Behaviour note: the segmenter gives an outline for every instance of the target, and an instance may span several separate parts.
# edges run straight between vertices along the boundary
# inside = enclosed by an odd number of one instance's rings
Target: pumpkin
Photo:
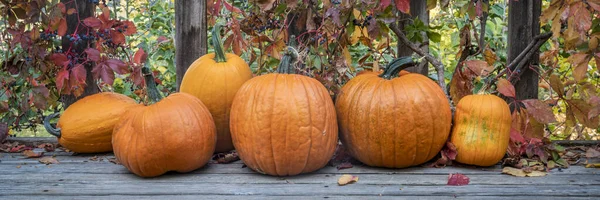
[[[326,88],[316,79],[292,73],[291,63],[297,59],[297,53],[292,47],[288,47],[288,52],[283,57],[277,73],[264,75],[256,77],[243,84],[234,99],[231,111],[231,130],[233,143],[241,159],[250,168],[260,173],[278,176],[295,175],[315,171],[325,166],[333,155],[338,141],[338,135],[337,124],[333,102]]]
[[[206,54],[192,63],[186,72],[182,80],[180,91],[186,93],[194,95],[202,101],[207,107],[211,113],[215,122],[217,129],[217,143],[216,152],[225,152],[233,149],[229,127],[230,110],[233,99],[236,93],[243,83],[252,78],[252,73],[247,63],[237,55],[229,53],[225,54],[220,41],[218,24],[213,30],[213,45],[215,48],[215,53]]]
[[[216,143],[216,128],[211,115],[207,108],[198,98],[186,93],[175,93],[161,100],[149,69],[144,68],[148,93],[154,104],[133,109],[125,113],[121,118],[119,123],[115,126],[113,134],[113,149],[116,157],[128,170],[141,177],[152,177],[161,175],[169,171],[174,171],[183,173],[195,170],[205,165],[212,156]]]
[[[66,109],[58,121],[56,128],[50,125],[50,120],[58,116],[59,112],[48,116],[44,119],[44,126],[49,133],[58,137],[58,142],[64,147],[74,152],[81,153],[96,153],[112,151],[111,137],[114,126],[119,121],[119,117],[126,111],[137,105],[136,101],[124,95],[110,92],[104,92],[87,96],[75,102]]]
[[[421,164],[431,159],[439,152],[446,142],[450,132],[451,122],[452,117],[449,103],[443,91],[435,82],[420,74],[406,73],[398,77],[394,77],[403,69],[414,65],[410,57],[403,57],[392,61],[383,73],[367,72],[355,77],[343,86],[336,100],[336,108],[340,131],[340,137],[343,144],[352,156],[367,165],[371,166],[393,168],[402,168]]]
[[[454,124],[451,137],[451,142],[455,145],[457,152],[456,161],[461,163],[482,166],[489,166],[494,165],[500,161],[506,153],[509,142],[512,119],[509,107],[504,100],[494,95],[469,95],[462,98],[459,102],[456,108]]]

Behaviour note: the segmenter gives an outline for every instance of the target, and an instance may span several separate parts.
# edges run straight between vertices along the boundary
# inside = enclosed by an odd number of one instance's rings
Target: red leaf
[[[56,5],[60,10],[62,14],[65,14],[66,12],[66,7],[62,2],[60,3],[59,3]]]
[[[410,0],[395,0],[396,6],[397,9],[402,12],[408,14],[410,11]]]
[[[102,25],[102,21],[95,17],[89,17],[85,19],[84,22],[85,25],[92,28],[100,28]]]
[[[124,30],[123,34],[127,36],[129,36],[135,34],[137,31],[137,29],[134,23],[130,21],[123,21],[123,25],[122,27]],[[127,26],[127,28],[124,27]]]
[[[384,10],[386,8],[391,4],[391,0],[381,0],[380,3],[379,8],[380,10]]]
[[[480,76],[487,76],[492,70],[493,72],[493,66],[490,66],[486,61],[478,60],[471,60],[467,61],[464,61],[465,66],[477,75]]]
[[[67,30],[67,24],[65,18],[62,18],[59,23],[60,23],[57,31],[59,36],[64,36],[66,34]]]
[[[514,142],[518,142],[525,145],[526,141],[525,139],[519,131],[513,128],[511,128],[510,135],[510,140]]]
[[[240,9],[234,6],[233,6],[226,1],[222,1],[225,7],[228,11],[241,14],[243,12]]]
[[[56,79],[56,85],[58,90],[61,91],[64,87],[64,83],[69,80],[69,72],[70,71],[66,70],[66,66],[64,69],[59,72],[58,73]]]
[[[596,3],[589,1],[588,2],[588,3],[590,6],[591,7],[597,11],[600,12],[600,2]]]
[[[145,84],[144,77],[142,75],[141,70],[141,66],[135,67],[135,65],[130,75],[133,80],[135,85],[140,86],[144,86]]]
[[[454,144],[448,141],[444,147],[442,148],[441,153],[440,151],[441,157],[429,166],[433,167],[443,167],[449,165],[451,165],[453,160],[455,160],[457,155],[457,150]]]
[[[95,78],[101,78],[102,80],[103,81],[109,85],[113,85],[115,76],[114,73],[114,72],[105,62],[101,62],[96,65],[92,71],[92,74],[93,72]]]
[[[70,62],[66,55],[62,53],[55,53],[50,56],[50,60],[57,66],[67,66],[69,63]]]
[[[141,48],[139,48],[137,52],[136,52],[134,56],[133,61],[136,64],[140,64],[145,63],[147,59],[147,55],[145,51]]]
[[[86,80],[86,75],[87,73],[83,65],[81,64],[77,64],[76,66],[71,69],[71,71],[70,78],[74,78],[76,80],[80,83],[81,83],[85,84]]]
[[[111,59],[104,62],[115,72],[119,74],[124,74],[129,73],[127,66],[127,64],[120,60],[115,59]]]
[[[497,91],[504,95],[505,96],[514,98],[516,97],[515,90],[514,86],[507,80],[502,78],[499,78],[497,84]]]
[[[157,40],[158,44],[160,44],[168,41],[169,39],[164,36],[159,36]]]
[[[469,177],[465,176],[464,174],[456,173],[454,174],[450,174],[448,178],[448,182],[447,185],[457,186],[468,185],[470,181]]]
[[[538,122],[545,123],[549,123],[556,122],[556,120],[553,111],[552,113],[552,109],[548,104],[541,101],[537,99],[527,99],[529,100],[524,100],[522,101],[525,106],[527,109],[528,113],[534,117]]]
[[[348,168],[352,168],[354,166],[349,162],[345,162],[343,163],[342,163],[336,166],[337,170],[348,169]]]
[[[87,55],[87,59],[92,61],[97,62],[100,60],[100,53],[97,49],[93,48],[89,48],[85,50],[85,52]]]
[[[111,34],[113,43],[118,45],[123,44],[127,41],[125,41],[125,36],[124,34],[117,31],[111,31]]]

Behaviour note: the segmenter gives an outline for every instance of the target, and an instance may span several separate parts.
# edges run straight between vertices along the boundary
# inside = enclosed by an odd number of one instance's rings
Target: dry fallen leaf
[[[112,158],[108,158],[108,161],[114,164],[120,165],[121,163],[114,157]]]
[[[537,177],[546,176],[547,174],[546,172],[538,171],[533,171],[527,172],[522,169],[520,169],[509,167],[504,167],[502,171],[502,173],[511,175],[519,177]]]
[[[44,153],[42,152],[37,153],[31,150],[25,150],[27,151],[23,151],[22,154],[27,158],[37,158],[42,157]]]
[[[464,174],[456,173],[455,174],[451,174],[449,175],[447,185],[460,186],[464,185],[468,185],[470,181],[469,177],[465,176]]]
[[[347,174],[343,174],[338,180],[338,185],[343,186],[349,184],[351,184],[358,181],[358,176],[351,175]]]
[[[38,160],[39,162],[47,165],[52,164],[57,164],[59,163],[55,158],[51,157],[43,157]]]
[[[589,163],[591,164],[586,164],[586,166],[584,167],[589,168],[600,168],[600,163]]]
[[[597,150],[593,148],[590,148],[586,151],[585,156],[588,158],[593,158],[600,157],[600,152]]]

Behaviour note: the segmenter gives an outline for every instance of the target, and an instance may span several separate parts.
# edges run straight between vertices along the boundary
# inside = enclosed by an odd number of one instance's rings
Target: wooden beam
[[[176,76],[177,91],[178,91],[183,77],[189,66],[198,58],[207,53],[207,21],[206,17],[207,13],[207,0],[175,0],[176,29],[175,42],[176,50],[175,54]]]
[[[541,13],[541,0],[530,0],[526,1],[509,1],[508,48],[508,63],[510,63],[519,56],[522,51],[526,49],[529,43],[534,40],[534,37],[540,34],[540,28],[539,17]],[[534,65],[538,65],[539,61],[539,53],[536,52],[531,58],[528,63],[526,63],[521,76],[514,81],[517,99],[538,99],[538,84],[539,78],[537,72],[531,69],[527,66]]]
[[[399,26],[401,30],[404,30],[404,26],[411,23],[412,19],[416,19],[418,17],[425,25],[429,25],[429,12],[427,9],[427,1],[410,1],[410,15],[402,14],[402,20],[398,22],[398,26]],[[428,64],[425,60],[424,63],[419,64],[414,67],[407,68],[406,70],[412,73],[417,73],[422,74],[428,76]],[[414,53],[411,48],[404,44],[400,42],[397,44],[398,57],[405,56],[409,56]],[[429,52],[428,38],[426,33],[423,32],[422,34],[425,44],[420,46],[425,52]]]
[[[70,0],[60,0],[65,6],[67,10],[73,8],[77,9],[77,14],[68,15],[66,16],[67,26],[67,30],[66,34],[71,35],[75,33],[75,30],[77,30],[76,34],[83,33],[87,33],[88,29],[81,26],[78,28],[80,18],[82,20],[87,18],[93,16],[96,9],[96,6],[88,0],[78,0],[74,1]],[[89,95],[98,93],[100,91],[93,76],[92,70],[94,66],[93,64],[85,64],[86,74],[86,85],[83,94],[77,98],[73,95],[61,95],[61,103],[62,101],[65,109],[79,99]],[[61,45],[63,50],[72,49],[73,52],[77,53],[81,53],[89,47],[93,47],[95,45],[92,43],[88,44],[83,42],[77,44],[73,44],[73,48],[70,48],[72,42],[66,37],[62,37]]]

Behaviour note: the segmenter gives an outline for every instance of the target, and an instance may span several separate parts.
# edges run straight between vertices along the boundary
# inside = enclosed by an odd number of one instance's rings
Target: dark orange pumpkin
[[[139,106],[136,101],[124,95],[110,92],[104,92],[85,97],[75,102],[66,109],[58,121],[56,129],[51,126],[49,120],[57,116],[59,113],[52,114],[44,119],[44,124],[47,131],[58,138],[58,142],[64,147],[74,152],[81,153],[96,153],[112,151],[112,132],[114,127],[118,122],[121,115],[132,107]]]
[[[115,126],[113,137],[113,147],[116,158],[128,169],[136,175],[144,177],[151,177],[160,175],[168,171],[187,172],[200,168],[208,162],[213,154],[216,142],[216,129],[211,114],[199,99],[186,93],[175,93],[161,100],[150,71],[145,68],[147,89],[155,104],[130,110],[120,119],[120,123]]]
[[[338,132],[334,106],[326,88],[315,79],[301,75],[289,74],[291,63],[297,56],[292,53],[288,53],[283,57],[277,73],[264,75],[253,78],[244,84],[235,96],[231,111],[231,127],[233,143],[240,157],[248,167],[260,173],[279,176],[295,175],[315,171],[325,166],[333,154],[338,141]],[[296,52],[292,48],[289,52]]]
[[[207,107],[211,113],[215,122],[217,129],[217,141],[216,152],[225,152],[234,149],[232,142],[229,128],[230,110],[233,99],[236,93],[243,83],[252,78],[252,73],[247,63],[237,55],[229,53],[225,54],[220,39],[218,24],[213,31],[213,45],[215,49],[215,53],[209,53],[199,58],[190,65],[183,78],[181,85],[180,91],[186,93],[194,95],[202,101]]]
[[[505,155],[509,142],[512,119],[509,107],[504,100],[494,95],[469,95],[462,98],[459,102],[456,108],[454,124],[452,132],[451,141],[456,147],[457,151],[456,161],[466,164],[482,166],[489,166],[494,165],[500,161]]]
[[[342,89],[336,100],[336,108],[340,131],[340,137],[343,144],[355,158],[364,163],[371,166],[394,168],[402,168],[421,164],[433,158],[441,149],[449,136],[451,123],[451,112],[449,103],[443,91],[435,82],[420,74],[406,73],[397,78],[393,78],[401,70],[412,65],[411,57],[404,57],[393,61],[382,74],[371,72],[365,73],[350,80]]]

